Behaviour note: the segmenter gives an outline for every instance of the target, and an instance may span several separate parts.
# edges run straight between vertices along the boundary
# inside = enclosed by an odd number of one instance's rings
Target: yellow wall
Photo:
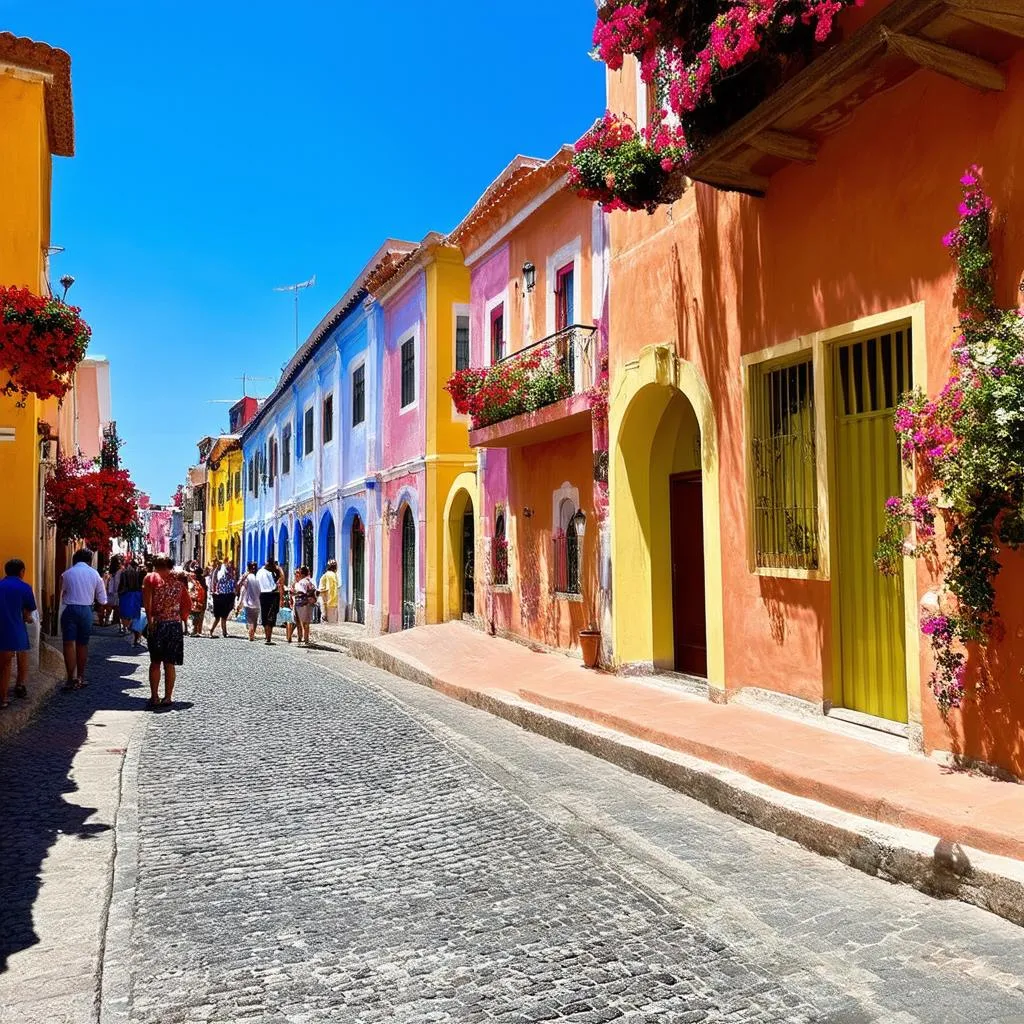
[[[208,490],[206,545],[206,559],[208,564],[216,556],[218,540],[220,541],[225,559],[231,557],[231,537],[235,537],[239,546],[235,553],[236,565],[241,558],[240,547],[244,523],[244,496],[234,490],[235,475],[241,473],[243,458],[241,449],[235,449],[220,460],[217,469],[208,468],[207,473]],[[218,504],[219,487],[223,484],[227,492],[229,478],[232,482],[231,499],[226,499],[223,509]]]
[[[442,389],[454,370],[455,324],[453,307],[457,304],[469,306],[470,298],[470,276],[459,249],[442,247],[436,250],[434,259],[426,268],[427,343],[426,348],[426,390],[428,406],[426,412],[426,578],[425,582],[426,620],[430,624],[442,621],[446,578],[443,569],[445,510],[453,482],[461,474],[476,468],[476,456],[469,446],[465,420],[453,418],[450,396]]]
[[[0,73],[0,270],[0,284],[25,286],[38,293],[45,292],[44,251],[49,244],[51,156],[48,145],[43,82]],[[15,428],[15,442],[0,442],[0,478],[4,480],[5,500],[0,503],[0,563],[17,556],[27,563],[27,579],[37,589],[42,579],[40,536],[38,419],[48,420],[58,430],[56,403],[47,403],[49,410],[33,397],[28,398],[23,408],[18,408],[15,399],[0,396],[0,426]]]

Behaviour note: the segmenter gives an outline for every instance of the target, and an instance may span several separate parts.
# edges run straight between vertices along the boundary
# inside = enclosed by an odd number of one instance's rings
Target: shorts
[[[277,616],[280,609],[280,594],[277,590],[268,592],[261,593],[260,598],[261,618],[263,627],[276,625]]]
[[[67,605],[64,609],[60,621],[63,642],[80,644],[87,645],[90,639],[93,623],[93,607],[88,605]]]
[[[19,652],[28,651],[30,648],[28,632],[25,624],[14,622],[10,631],[0,627],[0,653]]]
[[[142,608],[142,591],[127,591],[119,597],[119,608],[121,620],[130,622],[138,618]]]
[[[215,594],[213,597],[213,614],[216,619],[228,618],[233,610],[235,598],[233,594]]]
[[[165,664],[182,665],[184,660],[183,627],[180,620],[171,620],[155,623],[150,626],[148,637],[149,651],[151,664]]]
[[[244,610],[246,625],[255,627],[259,624],[260,614],[260,609],[255,607],[246,607]]]

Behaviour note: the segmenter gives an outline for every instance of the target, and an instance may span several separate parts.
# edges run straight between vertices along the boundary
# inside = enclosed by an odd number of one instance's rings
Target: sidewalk
[[[333,635],[353,655],[389,671],[598,754],[683,791],[707,803],[857,866],[944,895],[953,895],[1024,923],[1024,830],[1024,786],[951,770],[926,757],[896,752],[792,718],[736,704],[719,705],[651,682],[585,670],[578,661],[496,638],[457,622],[374,638],[358,639],[352,629]],[[332,628],[319,627],[319,636],[328,640]]]

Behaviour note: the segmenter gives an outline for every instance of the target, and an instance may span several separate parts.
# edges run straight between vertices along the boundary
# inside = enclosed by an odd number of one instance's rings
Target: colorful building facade
[[[206,565],[216,559],[229,561],[237,567],[242,549],[242,537],[244,525],[244,500],[242,486],[242,450],[239,435],[223,435],[212,440],[205,462],[207,470],[205,552]]]
[[[447,590],[443,559],[446,531],[445,506],[457,481],[475,507],[475,457],[469,447],[465,422],[452,414],[451,400],[443,388],[454,368],[458,317],[467,315],[469,306],[469,275],[459,249],[434,232],[400,260],[377,269],[366,282],[381,310],[381,337],[375,352],[380,384],[380,405],[376,408],[379,442],[373,451],[371,517],[379,525],[380,539],[374,534],[371,545],[375,558],[368,597],[368,624],[373,631],[391,632],[443,620]],[[476,539],[466,539],[471,550]]]
[[[573,150],[567,146],[548,161],[517,157],[486,191],[451,237],[461,248],[471,276],[467,350],[462,354],[463,366],[490,369],[499,381],[515,379],[514,389],[531,388],[530,410],[490,415],[468,434],[478,456],[478,499],[474,496],[478,530],[475,608],[492,630],[563,648],[578,646],[581,629],[600,629],[609,610],[609,595],[601,566],[607,560],[605,463],[594,455],[606,447],[603,406],[594,417],[591,409],[605,374],[606,345],[602,329],[607,299],[605,216],[597,205],[578,198],[564,188]],[[470,532],[459,530],[470,499],[466,488],[464,500],[452,494],[446,509],[446,537],[452,538],[445,558],[449,579],[457,582]],[[453,593],[448,610],[460,607]]]
[[[811,65],[711,143],[689,172],[701,181],[651,215],[618,213],[611,215],[610,394],[610,483],[615,662],[623,671],[677,671],[705,678],[713,701],[760,692],[802,711],[834,714],[907,736],[911,748],[952,752],[1024,775],[1024,702],[1017,667],[1024,663],[1024,609],[1012,598],[1024,578],[1021,557],[1005,551],[999,589],[1005,636],[990,649],[993,672],[983,692],[944,719],[927,689],[933,662],[919,625],[937,584],[927,564],[910,561],[895,579],[878,574],[873,557],[886,498],[910,487],[892,430],[899,393],[916,384],[935,396],[946,381],[956,320],[954,269],[940,239],[956,223],[960,176],[969,164],[981,163],[998,212],[998,299],[1014,306],[1024,252],[1024,198],[1014,182],[1024,129],[1024,59],[1015,34],[974,22],[968,50],[994,70],[984,88],[953,59],[935,69],[894,58],[884,45],[856,51],[864,73],[838,73],[840,53],[852,54],[912,6],[875,4],[842,14],[847,32],[826,61]],[[651,104],[632,60],[608,77],[608,106],[643,121]],[[935,23],[936,40],[948,42],[949,23]],[[918,4],[920,25],[932,24],[927,5]]]

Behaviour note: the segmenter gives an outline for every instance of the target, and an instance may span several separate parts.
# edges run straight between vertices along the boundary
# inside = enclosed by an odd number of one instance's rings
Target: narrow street
[[[79,971],[79,993],[45,1000],[45,1014],[4,1001],[16,990],[24,1000],[34,977],[48,990],[39,958],[54,962],[38,933],[48,890],[57,891],[81,924],[105,915],[107,889],[89,883],[87,852],[110,835],[112,807],[81,808],[74,794],[90,781],[71,761],[88,725],[129,732],[110,921],[95,936],[94,964],[103,966],[101,1020],[138,1022],[503,1021],[814,1022],[818,1024],[1012,1022],[1024,1019],[1020,976],[1024,931],[984,912],[869,878],[607,764],[330,651],[263,646],[235,637],[189,641],[174,711],[143,712],[145,659],[111,636],[97,641],[92,685],[81,694],[56,696],[42,718],[0,753],[0,814],[15,825],[0,877],[5,973],[0,973],[0,1020],[88,1020],[91,979]],[[79,961],[88,961],[87,929],[76,939]]]

